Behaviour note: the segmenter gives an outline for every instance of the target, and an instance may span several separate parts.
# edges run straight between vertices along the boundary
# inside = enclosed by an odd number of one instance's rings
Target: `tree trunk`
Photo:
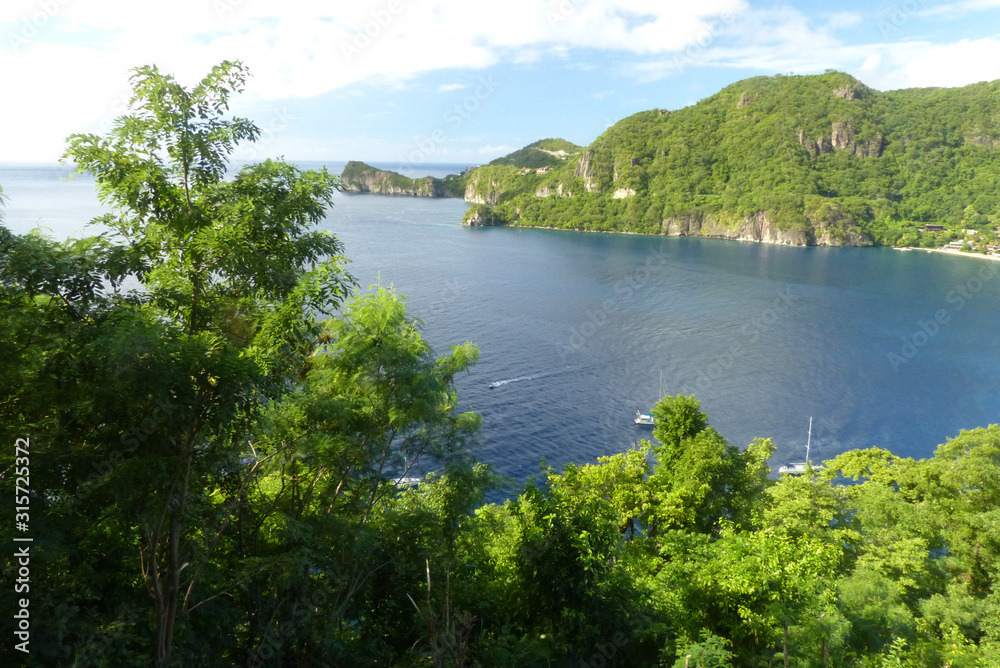
[[[193,464],[194,445],[198,428],[194,424],[188,439],[183,467],[167,501],[169,509],[169,529],[166,550],[167,563],[166,570],[165,587],[158,588],[156,604],[157,616],[157,666],[169,666],[175,633],[180,593],[180,581],[182,566],[180,552],[182,537],[181,523],[186,503],[191,468]],[[158,572],[157,579],[163,581]],[[158,561],[154,561],[154,565],[158,565]]]

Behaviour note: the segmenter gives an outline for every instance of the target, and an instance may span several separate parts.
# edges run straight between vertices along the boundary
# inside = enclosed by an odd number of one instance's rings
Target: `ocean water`
[[[712,424],[734,445],[744,446],[756,437],[772,437],[778,449],[772,464],[802,459],[810,416],[813,420],[813,460],[827,459],[848,449],[879,446],[902,456],[929,457],[947,437],[998,421],[1000,364],[996,351],[1000,320],[1000,262],[890,249],[793,248],[714,240],[500,228],[466,228],[458,224],[467,205],[461,201],[337,194],[324,225],[345,243],[351,271],[365,288],[379,281],[408,296],[410,312],[422,320],[424,335],[437,352],[467,340],[480,346],[480,363],[456,381],[462,408],[482,413],[484,428],[480,458],[521,483],[544,460],[555,467],[620,452],[652,432],[631,422],[637,410],[646,412],[659,397],[662,382],[668,393],[696,393]],[[7,199],[3,223],[19,233],[41,224],[58,238],[86,233],[85,222],[101,210],[88,177],[64,181],[65,168],[0,165],[0,184]],[[465,166],[429,166],[414,173],[445,175]],[[328,163],[336,172],[344,163]]]

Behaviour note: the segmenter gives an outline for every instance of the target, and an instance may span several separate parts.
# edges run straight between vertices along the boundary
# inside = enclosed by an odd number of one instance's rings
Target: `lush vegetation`
[[[509,154],[491,161],[489,165],[512,165],[519,168],[532,169],[561,166],[570,159],[583,153],[586,149],[561,138],[550,138],[537,141]]]
[[[356,295],[335,237],[309,230],[325,213],[337,179],[269,160],[226,175],[227,156],[236,144],[259,136],[250,120],[223,118],[229,95],[243,86],[246,71],[237,63],[223,63],[191,91],[151,67],[136,70],[132,108],[107,137],[75,135],[66,154],[94,176],[113,213],[102,219],[109,235],[61,243],[0,228],[0,428],[0,493],[11,517],[17,486],[27,487],[28,532],[4,522],[0,540],[30,535],[30,590],[13,591],[19,561],[10,548],[4,561],[2,665],[103,666],[807,666],[906,667],[1000,665],[1000,426],[964,432],[926,460],[901,459],[877,449],[844,453],[810,476],[771,479],[767,462],[774,449],[765,438],[738,449],[712,428],[694,397],[664,397],[655,408],[654,440],[591,464],[544,470],[503,504],[483,504],[484,493],[503,483],[474,458],[480,418],[457,412],[453,379],[477,360],[477,349],[467,342],[436,358],[399,295],[383,288]],[[14,650],[17,598],[30,598],[30,657]],[[17,460],[15,439],[29,439],[27,461]],[[430,470],[417,486],[402,480]]]
[[[463,197],[465,192],[465,175],[448,175],[443,179],[432,177],[410,178],[393,171],[377,169],[362,162],[349,161],[340,176],[341,187],[345,190],[350,191],[390,195],[403,195],[429,197]]]
[[[624,118],[594,141],[584,155],[529,183],[516,184],[514,178],[495,189],[492,200],[501,215],[521,225],[663,233],[672,221],[711,221],[714,230],[736,229],[755,213],[766,216],[776,229],[802,233],[808,243],[868,243],[898,245],[938,245],[976,229],[982,241],[996,239],[994,229],[1000,220],[1000,202],[994,186],[1000,174],[1000,82],[985,82],[958,89],[911,89],[879,93],[846,74],[831,71],[821,75],[760,77],[738,82],[690,107],[676,111],[652,110]],[[927,223],[944,225],[944,233],[921,231]]]

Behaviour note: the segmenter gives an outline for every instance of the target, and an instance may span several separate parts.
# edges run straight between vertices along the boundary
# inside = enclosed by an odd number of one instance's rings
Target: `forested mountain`
[[[108,208],[101,237],[61,242],[0,227],[0,494],[5,511],[0,666],[207,667],[701,667],[996,668],[1000,661],[1000,426],[964,431],[925,460],[902,459],[880,449],[847,452],[803,476],[774,478],[767,463],[774,446],[764,437],[739,448],[713,429],[695,397],[664,397],[655,405],[654,439],[594,463],[541,472],[502,504],[484,504],[485,493],[509,485],[476,460],[480,415],[459,412],[454,379],[478,360],[478,348],[465,342],[436,357],[401,297],[385,287],[359,295],[335,236],[312,229],[328,213],[337,178],[269,159],[227,174],[228,157],[238,144],[258,139],[261,130],[248,119],[225,118],[228,98],[245,84],[246,68],[227,61],[191,90],[150,66],[135,70],[133,105],[108,136],[73,135],[66,154],[93,176]]]
[[[1000,202],[995,185],[1000,177],[1000,82],[986,82],[955,89],[913,89],[879,92],[844,73],[830,71],[822,75],[759,77],[740,81],[690,107],[674,111],[655,109],[624,118],[595,140],[582,155],[545,174],[520,174],[516,167],[495,162],[473,171],[466,192],[466,200],[495,207],[494,217],[509,224],[580,229],[717,236],[796,244],[862,245],[869,244],[917,245],[941,242],[951,230],[992,230],[1000,216]],[[928,223],[945,225],[946,233],[929,235],[917,229]]]

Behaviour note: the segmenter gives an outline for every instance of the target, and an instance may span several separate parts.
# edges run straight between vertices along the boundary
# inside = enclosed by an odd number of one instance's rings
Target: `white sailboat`
[[[655,418],[650,414],[643,414],[639,411],[636,411],[636,416],[633,422],[637,425],[641,425],[656,426]],[[663,372],[661,369],[660,378],[660,398],[666,396],[666,388],[663,376]]]
[[[777,471],[781,474],[801,475],[806,473],[811,464],[810,456],[812,417],[810,417],[809,424],[809,429],[806,450],[806,458],[804,462],[798,462],[790,463],[780,467]],[[811,466],[814,471],[822,470],[822,466]]]

